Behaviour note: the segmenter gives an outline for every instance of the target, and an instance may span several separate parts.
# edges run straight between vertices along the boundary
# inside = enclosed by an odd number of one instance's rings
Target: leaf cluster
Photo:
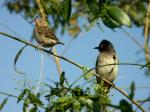
[[[82,86],[79,85],[74,87],[71,87],[69,83],[65,77],[65,73],[63,71],[62,73],[59,82],[55,82],[55,85],[53,86],[47,84],[46,86],[50,88],[49,89],[48,95],[46,92],[43,100],[47,102],[43,103],[45,102],[42,102],[41,97],[43,97],[39,94],[36,95],[33,93],[28,89],[24,89],[22,93],[19,95],[18,100],[18,104],[21,100],[24,102],[23,105],[23,111],[26,112],[26,109],[30,106],[28,105],[32,105],[32,107],[30,110],[30,112],[36,112],[41,108],[42,108],[46,111],[44,112],[64,112],[68,111],[69,112],[74,111],[78,112],[83,111],[93,112],[91,111],[98,112],[99,112],[101,107],[101,105],[106,105],[106,106],[121,110],[121,112],[133,112],[132,104],[131,104],[125,99],[121,99],[119,105],[112,105],[110,102],[109,96],[103,91],[105,91],[103,87],[101,86],[104,84],[95,84],[94,86],[85,88],[83,90]],[[134,96],[134,83],[132,83],[130,89],[131,89],[131,93],[129,94],[130,98],[133,98]]]
[[[71,35],[71,36],[75,37],[80,33],[83,28],[88,29],[92,27],[91,23],[99,22],[100,19],[102,19],[103,23],[108,27],[112,29],[115,28],[119,27],[123,25],[131,26],[131,22],[133,22],[136,26],[141,27],[139,26],[144,26],[145,16],[146,18],[147,6],[148,2],[143,0],[138,0],[134,1],[128,0],[121,0],[117,1],[111,0],[62,0],[45,0],[47,1],[42,1],[42,5],[44,9],[45,13],[50,19],[50,23],[53,28],[56,29],[60,26],[61,26],[63,35],[64,31],[68,31]],[[9,1],[5,1],[5,3],[9,11],[12,13],[14,12],[18,14],[22,14],[25,18],[34,18],[36,15],[40,15],[38,7],[35,1],[29,0],[10,0],[12,1],[7,0]],[[79,22],[80,18],[84,18],[85,22],[81,23]]]

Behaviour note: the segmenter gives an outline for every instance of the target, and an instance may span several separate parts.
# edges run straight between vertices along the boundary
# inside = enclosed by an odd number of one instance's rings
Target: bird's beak
[[[33,23],[38,17],[37,15],[33,20],[28,23]]]
[[[99,49],[99,47],[94,47],[94,49]]]
[[[33,20],[28,23],[33,23],[36,19],[35,17]]]

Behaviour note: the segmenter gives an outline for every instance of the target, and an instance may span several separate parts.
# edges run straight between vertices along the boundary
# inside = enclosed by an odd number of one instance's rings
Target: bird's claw
[[[36,48],[36,50],[40,50],[41,45],[39,43]]]
[[[49,51],[49,55],[52,54],[52,46]]]

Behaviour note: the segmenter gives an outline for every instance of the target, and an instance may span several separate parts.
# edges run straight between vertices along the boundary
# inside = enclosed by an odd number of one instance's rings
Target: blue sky
[[[64,56],[82,65],[90,67],[94,67],[97,55],[98,55],[98,51],[93,49],[95,46],[99,45],[99,43],[102,39],[106,39],[111,41],[114,45],[119,58],[120,62],[140,63],[145,64],[144,57],[144,52],[136,53],[141,49],[120,29],[116,29],[116,32],[115,32],[101,24],[101,26],[104,31],[103,33],[96,25],[88,32],[83,32],[74,40]],[[19,94],[22,87],[21,80],[23,80],[23,76],[16,73],[13,67],[13,62],[16,54],[20,48],[25,45],[9,38],[0,35],[0,50],[1,54],[0,59],[0,79],[1,77],[0,86],[0,91],[17,95]],[[16,35],[7,28],[3,27],[2,24],[10,28],[23,38],[26,40],[30,40],[31,35],[33,27],[24,20],[21,16],[9,13],[5,7],[0,7],[0,31],[8,33],[14,35]],[[123,88],[129,87],[132,81],[134,81],[137,87],[146,87],[150,85],[150,78],[144,75],[145,69],[139,69],[139,67],[133,66],[119,66],[119,71],[117,79],[115,81],[116,86]],[[28,46],[24,51],[19,60],[17,66],[20,70],[24,71],[27,75],[27,79],[31,81],[34,85],[39,76],[40,66],[41,53],[38,51]],[[59,81],[59,78],[54,60],[51,58],[45,55],[44,67],[44,81],[48,83],[48,79],[51,79],[55,81]],[[78,68],[65,61],[61,60],[62,69],[66,72],[66,76],[71,83],[78,77],[82,75],[82,71]],[[3,110],[5,112],[22,112],[22,105],[16,103],[17,100],[13,98],[9,98],[8,103]],[[125,29],[132,35],[143,45],[144,39],[142,32],[142,28],[138,28],[132,25],[132,28],[122,27]],[[67,45],[65,46],[58,45],[56,48],[59,54],[63,52],[70,41],[71,37],[67,34],[61,35],[60,36],[59,29],[56,34],[60,39],[62,41]],[[136,91],[135,99],[143,99],[148,97],[150,93],[150,88],[145,89],[141,89],[137,88]],[[116,90],[112,89],[110,95],[111,93],[112,102],[117,104],[120,99],[125,97]],[[4,95],[0,95],[0,103],[5,97]],[[150,104],[147,103],[143,106],[146,110]],[[83,79],[78,81],[78,85],[79,84],[83,83]],[[4,0],[0,1],[0,5],[4,2],[2,1]],[[126,89],[125,92],[129,92]]]

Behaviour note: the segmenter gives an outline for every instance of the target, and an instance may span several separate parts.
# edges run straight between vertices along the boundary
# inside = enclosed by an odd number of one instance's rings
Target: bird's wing
[[[44,29],[45,34],[44,32],[45,36],[45,37],[50,38],[55,40],[59,40],[58,39],[56,36],[49,27],[45,26],[44,25],[43,31]]]
[[[114,59],[114,63],[116,63],[117,59],[118,61],[116,54],[114,54],[113,59]],[[111,74],[113,71],[115,67],[115,65],[114,65],[111,70],[110,70],[108,74]]]
[[[98,74],[98,70],[97,72],[98,66],[98,58],[100,57],[97,57],[96,63],[95,68],[96,66],[96,74]],[[101,78],[100,78],[97,76],[96,75],[97,84],[100,84],[101,82]]]

